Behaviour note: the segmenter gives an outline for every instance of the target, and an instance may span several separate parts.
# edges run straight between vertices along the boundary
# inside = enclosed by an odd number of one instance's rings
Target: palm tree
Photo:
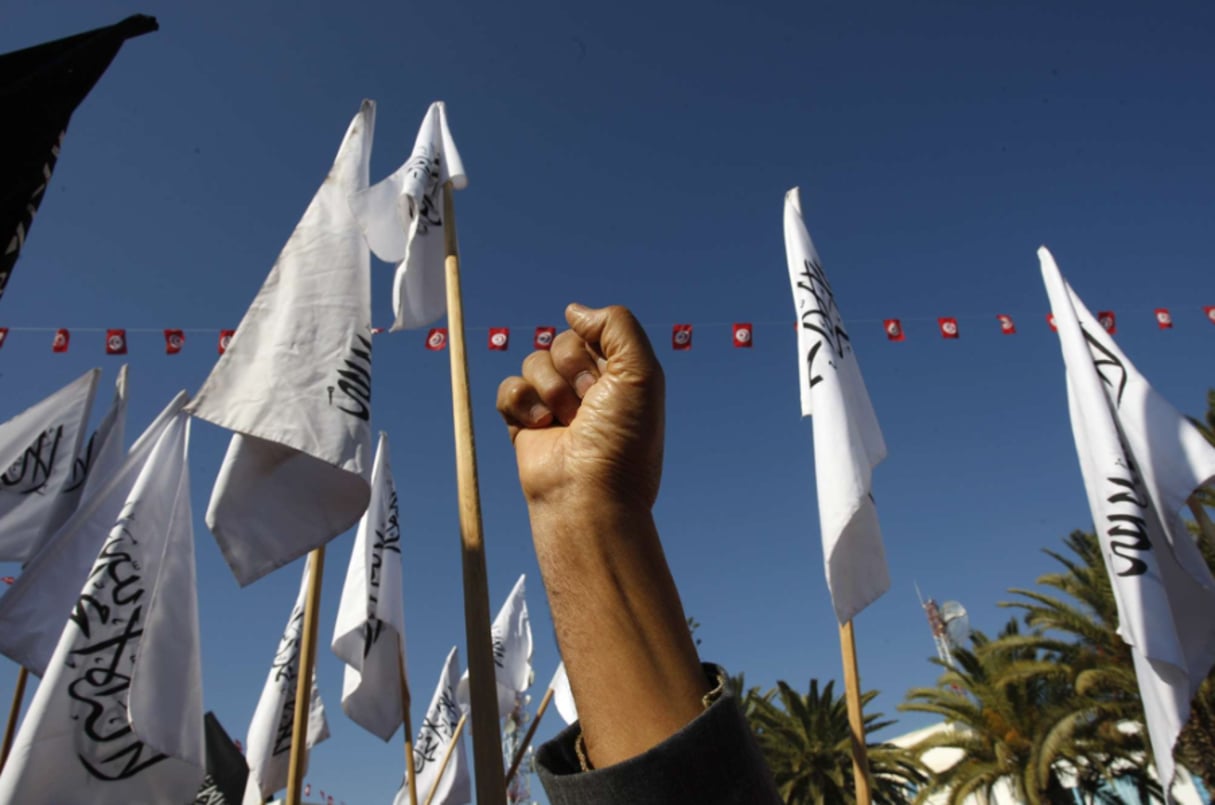
[[[829,682],[820,690],[818,680],[811,679],[808,694],[802,695],[783,681],[761,698],[753,687],[750,699],[750,721],[783,799],[790,805],[854,805],[856,799],[852,768],[851,733],[845,699],[834,694],[834,682]],[[904,749],[885,743],[867,744],[872,801],[881,805],[902,805],[910,800],[910,793],[927,782],[926,771],[915,755]],[[864,715],[866,736],[890,725],[876,712]],[[862,694],[862,708],[876,696],[876,690]]]
[[[951,767],[936,774],[933,784],[920,798],[934,792],[948,791],[947,803],[956,805],[975,793],[991,797],[999,785],[1009,786],[1019,800],[1033,804],[1065,800],[1058,780],[1057,762],[1075,757],[1072,744],[1054,731],[1066,713],[1063,705],[1068,699],[1070,667],[1047,659],[1036,642],[1041,635],[1021,635],[1015,619],[1008,623],[994,642],[978,631],[972,634],[972,648],[954,650],[954,667],[934,659],[946,669],[937,687],[912,689],[899,710],[930,713],[944,718],[951,727],[931,735],[912,748],[920,756],[935,748],[959,749],[963,757]]]
[[[1129,648],[1117,633],[1118,618],[1115,600],[1096,535],[1076,530],[1064,541],[1073,556],[1068,557],[1049,550],[1045,552],[1065,567],[1065,572],[1044,574],[1037,583],[1062,593],[1066,598],[1045,592],[1017,589],[1009,591],[1027,600],[1000,604],[1024,610],[1026,625],[1066,636],[1071,640],[1042,643],[1074,669],[1073,723],[1085,726],[1091,733],[1110,735],[1112,745],[1104,746],[1110,756],[1122,758],[1113,770],[1145,780],[1151,759],[1150,745],[1141,732],[1129,737],[1118,725],[1130,722],[1144,724],[1144,715]],[[1177,743],[1176,758],[1209,787],[1215,786],[1215,675],[1208,676],[1193,703],[1192,714]],[[1215,559],[1206,550],[1209,565]],[[1092,751],[1098,752],[1099,741]]]

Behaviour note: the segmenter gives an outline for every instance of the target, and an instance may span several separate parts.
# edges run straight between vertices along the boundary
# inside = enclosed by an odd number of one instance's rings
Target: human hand
[[[534,351],[523,361],[522,376],[508,377],[499,387],[497,405],[506,422],[515,448],[521,485],[530,507],[620,505],[648,513],[657,497],[662,467],[665,384],[663,373],[643,328],[626,308],[618,306],[594,309],[571,303],[565,313],[571,329],[556,336],[549,351]]]

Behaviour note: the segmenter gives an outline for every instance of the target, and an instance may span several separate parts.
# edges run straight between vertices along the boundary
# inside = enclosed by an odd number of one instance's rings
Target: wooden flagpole
[[[28,671],[23,665],[19,671],[12,703],[3,738],[3,744],[0,748],[0,771],[4,767],[12,747],[21,708],[23,703],[24,693],[28,677]]]
[[[445,238],[445,271],[453,404],[459,519],[461,534],[466,641],[469,665],[476,800],[478,805],[505,805],[505,785],[503,775],[487,576],[465,344],[458,246],[452,184],[448,181],[443,188],[443,223]]]
[[[404,668],[404,661],[400,651],[398,651],[399,677],[402,699],[402,714],[404,726],[404,739],[407,776],[411,805],[418,805],[414,751],[410,710],[411,700]]]
[[[845,694],[851,734],[852,753],[857,805],[870,805],[871,799],[869,779],[869,771],[862,710],[858,667],[855,644],[853,622],[850,620],[840,627],[840,634],[845,680]]]
[[[315,658],[319,609],[325,550],[323,546],[312,551],[308,560],[311,564],[308,590],[306,596],[296,687],[296,692],[286,805],[300,805],[307,751],[307,734]]]
[[[554,690],[550,687],[546,692],[528,729],[524,738],[512,761],[510,767],[505,776],[505,782],[508,787],[522,760],[538,726],[554,694]]]
[[[451,757],[456,746],[459,740],[467,718],[467,714],[462,714],[453,733],[452,737],[441,760],[440,767],[426,799],[424,805],[430,805],[435,796]]]

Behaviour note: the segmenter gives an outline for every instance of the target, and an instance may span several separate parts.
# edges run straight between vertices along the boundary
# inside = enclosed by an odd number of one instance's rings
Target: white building
[[[1208,800],[1201,794],[1195,780],[1179,765],[1172,793],[1174,800],[1179,805],[1207,805]],[[996,786],[989,801],[986,796],[979,794],[967,797],[964,805],[1024,805],[1009,782],[1001,780]],[[933,773],[948,770],[965,756],[961,749],[938,747],[929,750],[921,756],[921,760]],[[961,728],[943,722],[890,739],[885,742],[902,747],[909,748],[932,736],[948,730]],[[926,799],[926,805],[940,805],[946,801],[946,792],[940,792]],[[1136,802],[1137,796],[1133,789],[1123,790],[1119,788],[1114,791],[1123,797],[1125,802]],[[1060,767],[1060,778],[1066,788],[1075,780],[1067,768]],[[1082,802],[1080,795],[1075,793],[1077,804]]]

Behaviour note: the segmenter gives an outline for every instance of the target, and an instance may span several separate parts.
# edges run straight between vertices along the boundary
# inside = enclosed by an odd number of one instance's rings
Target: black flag
[[[0,298],[4,290],[49,182],[71,114],[98,81],[126,39],[159,29],[155,18],[137,14],[117,24],[29,48],[0,55],[0,105],[5,123],[0,129]]]
[[[211,711],[205,714],[206,777],[195,801],[195,805],[239,805],[242,801],[249,771],[246,761],[240,750],[227,734]]]

